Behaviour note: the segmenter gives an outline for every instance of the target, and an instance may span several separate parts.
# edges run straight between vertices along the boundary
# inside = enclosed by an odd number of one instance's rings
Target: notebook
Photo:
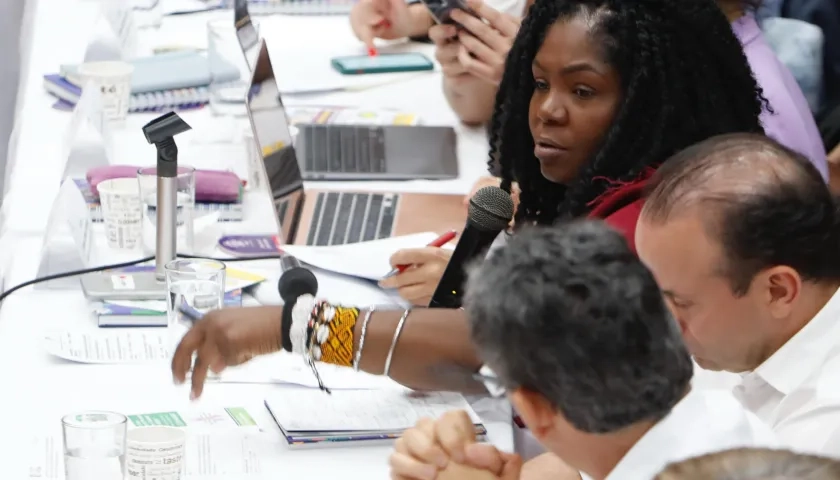
[[[349,15],[355,0],[249,0],[249,10],[252,15],[271,15],[275,14],[294,15]]]
[[[131,94],[128,112],[133,113],[175,109],[183,110],[201,107],[209,102],[209,91],[207,87],[198,87],[148,93]],[[72,110],[81,97],[82,89],[58,74],[44,75],[44,87],[46,91],[59,99],[59,103],[53,107],[62,110]]]
[[[287,441],[290,447],[337,446],[368,445],[393,441],[423,417],[436,418],[451,410],[466,410],[473,420],[477,438],[482,441],[486,436],[486,429],[463,396],[456,393],[437,392],[420,394],[403,389],[363,390],[333,390],[331,394],[315,389],[303,389],[289,388],[278,392],[265,400],[265,404]]]
[[[236,66],[223,61],[213,62],[213,68],[212,73],[209,61],[204,55],[191,51],[174,51],[135,59],[130,62],[134,68],[131,77],[131,90],[132,94],[158,92],[188,88],[205,87],[211,84],[211,79],[220,83],[236,81],[240,79],[240,72]],[[62,65],[58,74],[73,84],[82,85],[77,73],[78,65]]]
[[[244,209],[241,201],[234,203],[214,203],[196,202],[195,207],[195,217],[199,217],[217,212],[219,213],[218,222],[238,222],[243,220],[244,216]],[[91,221],[95,223],[102,223],[103,221],[101,206],[98,199],[92,192],[86,179],[80,178],[74,178],[74,182],[82,193],[89,208],[91,213]]]

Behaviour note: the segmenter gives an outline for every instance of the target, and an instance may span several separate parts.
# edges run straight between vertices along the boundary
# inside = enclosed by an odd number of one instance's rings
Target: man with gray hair
[[[652,186],[636,228],[636,244],[639,257],[653,273],[681,329],[685,343],[697,363],[704,369],[737,373],[735,393],[742,403],[772,428],[785,445],[797,451],[840,456],[840,444],[830,438],[840,427],[840,220],[838,205],[815,168],[802,156],[763,136],[736,134],[711,138],[687,149],[664,162],[651,180]]]
[[[524,230],[470,273],[464,307],[470,320],[472,338],[484,362],[496,375],[487,379],[506,391],[514,408],[539,442],[573,469],[595,479],[649,480],[668,463],[715,451],[742,446],[773,446],[775,442],[773,433],[726,392],[691,390],[692,363],[679,331],[650,272],[639,261],[620,234],[599,222],[583,221],[558,227]],[[399,440],[391,459],[392,479],[456,478],[462,480],[485,478],[520,478],[515,456],[501,453],[486,445],[472,445],[472,423],[466,414],[450,414],[436,421],[422,421]]]

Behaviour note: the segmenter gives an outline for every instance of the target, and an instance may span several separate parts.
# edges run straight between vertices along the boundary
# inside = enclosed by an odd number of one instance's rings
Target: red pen
[[[450,230],[437,238],[426,246],[429,247],[435,247],[439,248],[446,244],[456,237],[457,232],[453,230]],[[403,272],[411,265],[399,265],[383,277],[383,279],[386,279]]]

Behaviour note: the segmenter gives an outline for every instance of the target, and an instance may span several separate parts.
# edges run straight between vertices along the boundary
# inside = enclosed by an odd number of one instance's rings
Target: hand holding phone
[[[449,17],[461,27],[457,33],[456,37],[459,44],[458,61],[466,72],[496,85],[500,83],[504,70],[505,61],[509,51],[518,32],[521,18],[497,11],[480,0],[465,0],[472,13],[468,13],[459,8],[449,11]]]
[[[478,14],[471,9],[464,0],[421,0],[428,9],[434,20],[439,24],[458,24],[451,18],[452,11],[456,9],[466,12],[478,18]]]

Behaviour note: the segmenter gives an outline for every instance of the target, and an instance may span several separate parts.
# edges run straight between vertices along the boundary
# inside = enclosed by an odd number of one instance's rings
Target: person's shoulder
[[[646,178],[633,182],[627,183],[611,189],[597,200],[589,214],[589,218],[600,219],[624,235],[631,249],[635,252],[635,231],[637,222],[644,204],[643,195],[646,183]]]

